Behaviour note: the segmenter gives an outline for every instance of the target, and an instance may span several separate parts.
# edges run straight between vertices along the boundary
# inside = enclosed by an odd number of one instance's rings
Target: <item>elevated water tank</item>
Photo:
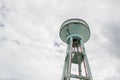
[[[87,42],[90,37],[90,32],[88,24],[83,20],[82,19],[78,19],[74,18],[75,19],[71,19],[67,20],[61,25],[59,35],[62,41],[66,43],[67,43],[67,37],[71,35],[75,35],[73,34],[81,36],[81,38],[82,38],[84,43]]]

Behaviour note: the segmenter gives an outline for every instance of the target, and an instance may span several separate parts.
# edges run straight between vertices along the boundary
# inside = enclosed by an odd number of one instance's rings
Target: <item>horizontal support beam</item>
[[[75,78],[79,79],[90,80],[90,78],[89,77],[81,76],[73,74],[70,74],[65,77],[70,78]]]

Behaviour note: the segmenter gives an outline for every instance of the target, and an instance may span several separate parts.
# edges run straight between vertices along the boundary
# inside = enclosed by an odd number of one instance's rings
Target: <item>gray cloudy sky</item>
[[[0,0],[0,80],[61,80],[61,78],[63,67],[64,58],[65,56],[66,44],[61,41],[59,37],[59,30],[60,26],[66,19],[75,18],[80,18],[84,20],[89,24],[91,32],[91,37],[89,41],[85,44],[86,50],[91,68],[93,77],[94,80],[119,80],[120,78],[120,52],[119,54],[120,46],[120,30],[120,8],[119,10],[120,4],[119,6],[120,2],[119,0]]]

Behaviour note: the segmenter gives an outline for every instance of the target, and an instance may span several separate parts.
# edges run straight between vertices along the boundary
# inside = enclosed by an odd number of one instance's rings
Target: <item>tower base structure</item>
[[[93,80],[92,77],[92,76],[88,60],[87,56],[85,52],[84,44],[81,36],[74,34],[67,37],[67,50],[66,54],[67,52],[65,59],[63,72],[62,76],[62,80],[71,80],[71,78],[74,78],[74,80],[76,79],[77,80]],[[74,64],[79,67],[76,69],[78,73],[79,74],[72,74],[71,72],[72,68],[72,64]]]

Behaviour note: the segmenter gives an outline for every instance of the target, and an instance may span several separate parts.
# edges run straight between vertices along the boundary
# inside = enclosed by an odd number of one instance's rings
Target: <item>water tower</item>
[[[84,43],[87,42],[90,37],[90,32],[88,24],[83,20],[81,19],[68,19],[70,20],[66,20],[61,26],[60,30],[59,35],[62,41],[66,43],[67,45],[66,57],[65,58],[64,67],[62,76],[62,80],[71,80],[72,77],[72,79],[87,80],[93,80],[92,77],[92,76],[89,64],[86,53],[85,52]],[[77,74],[72,74],[71,72],[72,68],[72,64],[77,65]]]

